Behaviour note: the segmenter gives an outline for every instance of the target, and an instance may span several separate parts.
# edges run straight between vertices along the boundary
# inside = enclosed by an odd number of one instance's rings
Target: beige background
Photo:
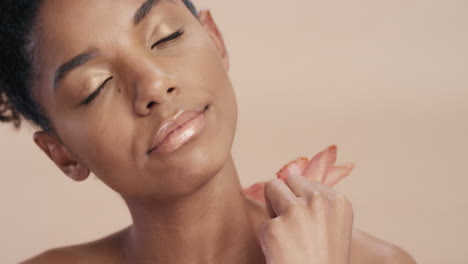
[[[352,200],[356,213],[355,226],[400,245],[412,253],[420,263],[468,263],[466,248],[468,244],[468,171],[467,167],[468,149],[468,0],[319,1],[309,0],[247,0],[223,1],[205,0],[199,5],[210,8],[224,33],[232,60],[231,75],[237,91],[240,110],[239,123],[234,152],[241,179],[246,185],[256,181],[272,178],[282,164],[300,155],[310,156],[333,143],[339,145],[339,162],[356,161],[357,167],[352,176],[337,187]],[[33,130],[25,126],[19,134],[3,124],[0,128],[0,204],[2,211],[0,230],[0,263],[13,263],[51,247],[91,240],[123,227],[131,221],[119,197],[93,178],[79,185],[64,177],[33,144],[31,137]]]

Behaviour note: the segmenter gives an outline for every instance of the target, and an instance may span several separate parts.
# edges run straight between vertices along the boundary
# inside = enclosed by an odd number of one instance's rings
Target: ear
[[[210,11],[208,10],[201,10],[199,13],[199,20],[202,25],[209,35],[218,50],[219,51],[222,58],[223,63],[227,71],[228,70],[229,70],[230,65],[228,52],[227,51],[222,35],[212,16]]]
[[[33,137],[35,142],[38,146],[67,176],[76,181],[83,181],[88,177],[90,173],[89,169],[81,165],[67,149],[60,140],[54,133],[50,132],[41,131],[39,132],[35,132]]]

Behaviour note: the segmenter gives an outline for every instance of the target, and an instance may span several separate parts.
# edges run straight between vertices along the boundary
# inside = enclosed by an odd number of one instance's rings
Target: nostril
[[[168,93],[172,93],[175,89],[176,88],[172,87],[168,89],[167,92]]]
[[[151,108],[155,103],[156,102],[150,102],[149,104],[148,102],[147,108]]]

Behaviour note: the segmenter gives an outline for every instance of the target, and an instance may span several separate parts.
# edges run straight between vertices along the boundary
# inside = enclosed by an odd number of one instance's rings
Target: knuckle
[[[278,182],[277,183],[278,179],[273,179],[275,180],[271,180],[266,183],[264,189],[264,194],[266,197],[270,197],[274,191],[277,187],[279,183]]]
[[[275,218],[267,221],[261,226],[260,232],[262,237],[266,240],[272,241],[280,240],[280,239],[282,232],[282,228],[281,228],[279,219]]]
[[[341,194],[337,194],[337,196],[336,200],[340,205],[341,208],[343,208],[344,212],[352,216],[353,214],[353,209],[352,205],[350,201],[345,195]]]
[[[313,189],[310,193],[311,196],[313,196],[313,198],[318,199],[322,198],[323,195],[322,195],[320,191],[314,190]]]
[[[332,191],[334,190],[325,184],[321,182],[312,182],[313,186],[317,188],[324,189],[328,191]]]
[[[289,185],[290,185],[294,182],[299,181],[304,177],[297,174],[293,174],[291,175],[285,179],[285,182]]]
[[[269,181],[265,184],[265,192],[269,192],[274,188],[276,188],[280,183],[281,185],[281,180],[278,179],[274,179]]]
[[[321,210],[331,206],[333,206],[333,204],[332,202],[327,195],[319,192],[317,192],[312,196],[308,197],[307,202],[307,204],[309,208],[313,208],[315,210]]]
[[[343,194],[339,193],[336,194],[336,199],[339,203],[344,204],[348,206],[352,205],[351,204],[351,203],[347,197]]]
[[[327,198],[324,194],[317,191],[314,191],[314,192],[311,198],[310,196],[310,202],[311,200],[312,204],[324,204],[322,203],[326,202]]]
[[[308,190],[305,196],[304,194],[304,198],[305,197],[307,201],[311,201],[317,199],[321,199],[319,198],[323,195],[319,191],[313,188],[308,188]]]
[[[315,210],[321,211],[329,207],[329,204],[327,200],[322,197],[324,196],[319,196],[321,197],[317,197],[310,202],[309,205],[311,207]]]
[[[304,216],[305,211],[306,213],[306,209],[303,204],[304,203],[296,202],[291,204],[290,205],[285,212],[285,215],[287,215],[294,218],[298,218]]]

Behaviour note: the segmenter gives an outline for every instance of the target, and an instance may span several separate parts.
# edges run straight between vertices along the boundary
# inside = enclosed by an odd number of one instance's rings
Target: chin
[[[161,189],[161,185],[155,186],[159,195],[167,198],[188,195],[200,188],[221,172],[231,158],[231,152],[235,131],[236,115],[226,116],[217,116],[218,112],[211,108],[206,115],[206,124],[203,131],[194,139],[168,155],[154,158],[151,166],[152,176],[158,178],[154,181],[165,185]],[[161,171],[166,171],[169,173],[161,173]],[[231,120],[231,122],[225,122],[227,120]]]
[[[206,115],[206,124],[202,132],[193,139],[172,152],[161,155],[155,155],[149,158],[144,171],[136,178],[142,180],[135,184],[137,188],[126,186],[127,190],[132,192],[131,196],[137,195],[141,198],[143,197],[156,199],[160,200],[171,199],[188,195],[198,190],[219,174],[223,169],[231,160],[231,150],[235,134],[237,117],[235,109],[218,109],[210,107]]]
[[[209,147],[210,148],[195,147],[180,156],[175,168],[173,168],[171,173],[167,174],[166,179],[162,180],[166,183],[165,189],[160,191],[164,192],[164,196],[169,197],[185,196],[199,189],[213,178],[220,173],[230,158],[230,146],[225,145],[221,147],[219,143],[218,145]]]

